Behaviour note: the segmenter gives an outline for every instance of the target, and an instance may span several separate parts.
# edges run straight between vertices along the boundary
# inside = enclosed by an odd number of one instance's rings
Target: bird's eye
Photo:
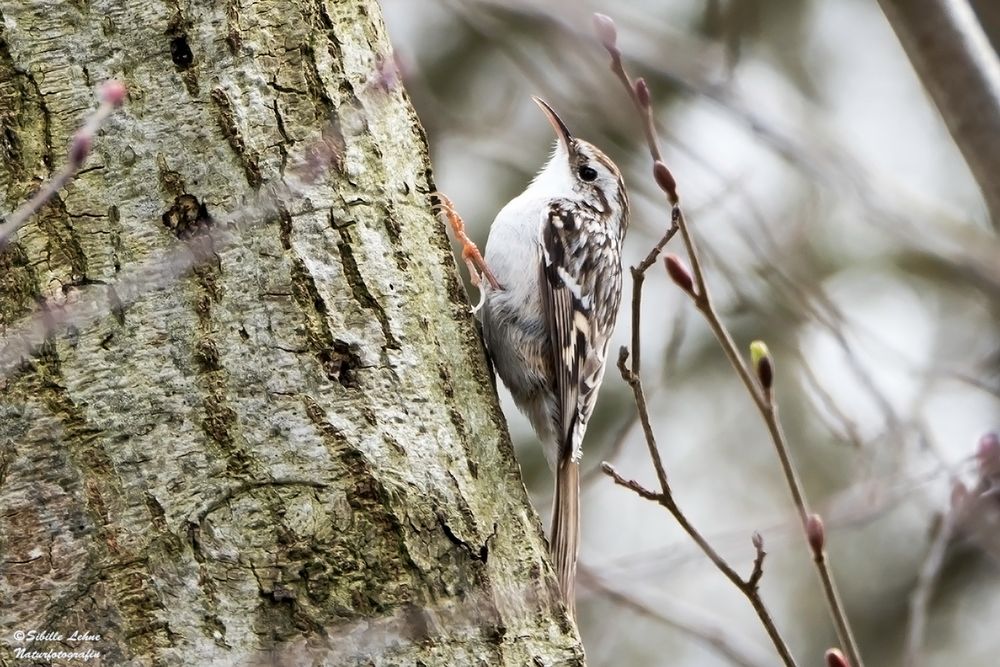
[[[594,181],[597,178],[598,174],[596,170],[590,166],[584,165],[579,168],[578,173],[580,178],[585,181],[590,182]]]

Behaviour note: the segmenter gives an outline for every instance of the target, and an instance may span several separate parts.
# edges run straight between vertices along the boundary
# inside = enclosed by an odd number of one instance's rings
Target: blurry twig
[[[709,325],[723,350],[757,407],[769,432],[802,525],[808,534],[810,523],[817,515],[810,514],[798,473],[791,459],[786,439],[778,415],[778,408],[771,389],[773,369],[765,347],[759,362],[755,364],[758,377],[755,379],[750,369],[715,309],[705,278],[696,244],[674,193],[672,197],[674,213],[693,269],[693,279],[676,256],[667,256],[666,267],[671,277],[690,297]],[[823,548],[810,541],[815,563],[824,588],[825,596],[841,642],[853,667],[864,667],[858,650]]]
[[[841,527],[861,527],[913,498],[914,494],[925,491],[927,486],[974,462],[974,457],[968,457],[950,466],[939,463],[932,469],[916,477],[908,474],[901,474],[878,480],[864,481],[837,493],[822,504],[819,509],[829,525]],[[614,571],[616,577],[625,575],[639,579],[653,577],[661,580],[666,572],[678,572],[684,563],[694,558],[695,554],[685,550],[684,545],[670,544],[665,546],[601,562],[601,572]],[[799,521],[790,522],[785,517],[760,522],[757,529],[767,536],[771,544],[796,537],[802,530],[796,525]],[[715,532],[707,537],[715,544],[731,545],[745,540],[745,531],[737,529]]]
[[[798,365],[802,370],[806,385],[811,386],[822,406],[829,412],[833,419],[838,420],[843,431],[839,432],[833,424],[827,422],[827,428],[839,439],[849,442],[856,449],[861,449],[864,445],[858,424],[853,420],[842,410],[837,402],[820,380],[813,368],[813,364],[806,359],[802,359]],[[829,420],[825,417],[821,417],[825,423]]]
[[[917,667],[920,663],[920,653],[926,626],[928,605],[939,573],[944,561],[948,546],[954,534],[955,526],[955,512],[953,508],[942,517],[923,563],[919,571],[916,585],[910,597],[909,617],[903,663],[905,667]]]
[[[948,548],[952,541],[962,533],[968,533],[974,537],[980,524],[987,526],[986,533],[995,540],[996,531],[995,527],[1000,518],[1000,437],[995,433],[987,433],[980,439],[976,454],[978,466],[978,478],[971,490],[958,480],[953,484],[950,506],[941,518],[929,547],[910,598],[908,626],[903,663],[905,667],[918,667],[921,663],[920,654],[927,622],[928,608],[938,576],[944,564]],[[980,545],[989,550],[989,543]]]
[[[948,224],[959,222],[949,207],[934,199],[933,192],[905,189],[889,175],[877,170],[853,152],[817,119],[823,117],[821,110],[810,108],[808,100],[789,96],[789,101],[804,107],[810,120],[808,132],[797,132],[783,127],[729,81],[718,81],[704,65],[712,60],[712,47],[686,35],[671,35],[673,53],[679,57],[665,60],[634,50],[629,54],[650,76],[714,103],[772,151],[814,181],[846,201],[856,201],[879,228],[910,248],[924,252],[940,264],[970,278],[985,290],[1000,295],[1000,264],[996,260],[1000,247],[995,236],[968,224]],[[556,33],[569,48],[578,48],[587,41],[573,22],[539,10],[496,0],[476,0],[475,4],[504,16],[510,14],[536,22],[547,19],[546,40],[551,41]],[[593,81],[576,80],[575,87],[594,89]],[[693,57],[681,57],[692,52],[697,54]],[[594,99],[603,99],[604,95],[593,95]]]
[[[758,655],[761,651],[755,646],[750,645],[741,638],[734,636],[726,626],[713,622],[709,619],[694,619],[692,610],[665,611],[660,604],[654,607],[614,588],[595,572],[588,568],[581,568],[580,574],[584,585],[592,589],[614,603],[632,610],[641,615],[669,626],[689,635],[741,667],[763,667],[771,663],[765,658]]]
[[[685,311],[681,311],[674,319],[673,327],[664,354],[663,377],[672,377],[678,364],[680,349],[685,337],[687,318]],[[618,430],[611,446],[605,454],[604,460],[611,461],[617,458],[633,428],[639,419],[637,406],[632,402],[629,414]],[[582,475],[581,484],[585,488],[602,478],[603,474],[601,466],[596,466]],[[655,386],[653,392],[658,391]]]
[[[722,557],[690,522],[673,498],[672,491],[666,478],[655,442],[647,440],[660,481],[661,491],[655,492],[644,487],[636,481],[623,478],[608,462],[602,463],[602,470],[619,485],[631,490],[644,499],[652,501],[664,507],[720,571],[747,597],[776,648],[785,665],[792,667],[796,665],[788,647],[777,628],[760,595],[758,585],[763,573],[763,563],[766,553],[763,548],[763,541],[758,532],[753,535],[753,542],[756,552],[750,575],[745,579]],[[644,429],[649,426],[648,417],[643,423]],[[621,362],[620,367],[624,373],[628,373]]]
[[[613,440],[610,448],[605,454],[605,460],[614,460],[622,450],[628,437],[638,420],[638,411],[633,402],[628,416],[625,421],[621,424]],[[585,472],[581,477],[581,488],[586,489],[598,480],[603,478],[603,472],[601,466],[597,466]]]
[[[364,617],[316,627],[312,634],[297,636],[287,641],[271,642],[268,647],[250,654],[235,662],[252,667],[298,667],[302,665],[400,664],[400,647],[411,645],[434,645],[460,641],[473,635],[481,628],[504,628],[510,624],[509,610],[541,610],[555,601],[541,595],[533,588],[513,584],[496,589],[468,591],[460,597],[430,600],[420,600],[418,595],[414,595],[415,600],[386,609],[371,610]],[[582,664],[582,652],[573,646],[559,649],[560,664]]]

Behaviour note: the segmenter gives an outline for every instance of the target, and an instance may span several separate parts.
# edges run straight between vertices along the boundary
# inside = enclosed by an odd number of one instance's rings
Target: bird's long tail
[[[580,485],[579,464],[565,458],[557,467],[550,542],[551,552],[561,591],[571,616],[575,618],[575,578],[580,539]]]

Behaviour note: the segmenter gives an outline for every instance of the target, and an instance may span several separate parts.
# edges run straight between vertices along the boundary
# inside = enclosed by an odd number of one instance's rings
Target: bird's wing
[[[596,401],[597,390],[602,380],[610,330],[598,321],[607,319],[602,311],[612,305],[617,312],[617,292],[613,304],[595,304],[595,281],[601,278],[599,247],[594,247],[590,233],[600,222],[597,212],[567,201],[556,200],[543,210],[539,240],[542,254],[540,287],[543,316],[550,332],[554,390],[556,401],[554,424],[559,442],[559,460],[568,457],[577,462],[582,454],[582,440]]]

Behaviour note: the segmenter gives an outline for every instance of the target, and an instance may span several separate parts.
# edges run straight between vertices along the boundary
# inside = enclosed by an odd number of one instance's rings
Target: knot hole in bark
[[[188,239],[197,234],[208,229],[212,222],[212,219],[205,204],[192,195],[188,194],[183,194],[175,198],[173,205],[162,215],[162,223],[179,239]]]

